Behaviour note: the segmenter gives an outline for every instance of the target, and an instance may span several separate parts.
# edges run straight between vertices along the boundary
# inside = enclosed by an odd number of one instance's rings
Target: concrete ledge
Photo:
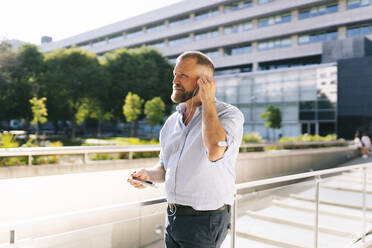
[[[237,161],[236,170],[236,182],[239,183],[267,178],[276,177],[305,172],[330,168],[352,159],[358,155],[358,151],[353,147],[331,147],[329,148],[321,148],[297,150],[281,150],[264,152],[246,153],[240,153]]]
[[[64,174],[77,173],[82,173],[113,170],[118,170],[132,168],[152,167],[158,162],[158,158],[151,158],[149,159],[120,160],[115,160],[95,161],[85,165],[83,164],[56,164],[48,165],[26,166],[12,166],[0,168],[0,179],[18,178],[25,177],[44,176]]]
[[[323,148],[296,150],[277,150],[265,152],[239,153],[236,166],[237,183],[245,182],[260,179],[280,176],[297,173],[306,172],[312,170],[316,170],[330,168],[357,156],[358,152],[354,147],[331,147],[329,148]],[[147,158],[149,159],[117,160],[93,161],[86,165],[82,164],[69,164],[26,166],[13,166],[0,168],[0,179],[55,175],[61,174],[80,173],[114,170],[148,167],[152,167],[158,162],[158,158]]]

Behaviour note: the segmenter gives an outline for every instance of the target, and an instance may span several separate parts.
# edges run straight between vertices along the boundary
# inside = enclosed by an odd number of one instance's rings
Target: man
[[[363,156],[361,156],[365,159],[368,158],[368,155],[371,150],[371,141],[369,137],[365,131],[364,133],[363,131],[361,140],[362,146],[362,152]]]
[[[172,101],[179,104],[176,111],[167,120],[160,133],[160,140],[161,148],[159,164],[151,169],[143,169],[133,172],[128,180],[135,188],[145,188],[144,184],[130,179],[146,180],[165,183],[168,204],[165,233],[166,248],[201,248],[220,247],[227,234],[230,224],[231,215],[230,211],[235,191],[235,164],[242,137],[244,118],[242,114],[236,107],[219,101],[215,99],[216,84],[213,80],[214,68],[212,61],[203,53],[191,51],[183,53],[178,57],[174,72]]]

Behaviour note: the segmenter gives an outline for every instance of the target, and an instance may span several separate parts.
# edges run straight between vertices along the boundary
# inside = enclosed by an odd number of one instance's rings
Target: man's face
[[[209,70],[205,66],[196,64],[196,59],[192,58],[187,58],[182,60],[177,63],[174,69],[173,90],[171,97],[173,102],[178,103],[185,102],[190,99],[197,94],[197,81],[200,76],[204,74],[208,74]]]

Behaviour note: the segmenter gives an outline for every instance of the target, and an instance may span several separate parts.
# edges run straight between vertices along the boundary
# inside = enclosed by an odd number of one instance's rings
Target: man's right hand
[[[148,171],[145,169],[140,169],[139,171],[135,171],[132,173],[131,174],[127,180],[130,184],[136,188],[141,189],[145,188],[147,187],[143,184],[142,183],[131,180],[131,178],[142,180],[146,180],[150,181],[150,179]]]

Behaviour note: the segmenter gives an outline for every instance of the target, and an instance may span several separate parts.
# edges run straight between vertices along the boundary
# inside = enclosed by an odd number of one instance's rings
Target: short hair
[[[178,56],[177,61],[177,63],[184,59],[191,58],[196,59],[196,64],[202,65],[207,67],[211,69],[214,75],[215,68],[211,59],[205,54],[199,51],[187,51]]]

